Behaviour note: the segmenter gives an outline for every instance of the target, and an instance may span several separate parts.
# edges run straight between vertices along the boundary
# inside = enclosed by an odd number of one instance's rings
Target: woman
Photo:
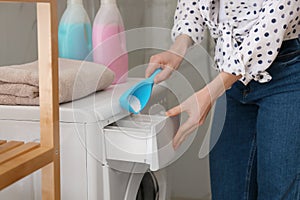
[[[300,200],[300,38],[300,0],[245,0],[241,1],[223,0],[179,0],[175,15],[175,22],[172,32],[174,43],[169,50],[151,57],[150,64],[146,71],[146,77],[150,76],[156,68],[163,68],[162,72],[156,76],[155,81],[157,83],[166,79],[171,75],[172,71],[177,69],[189,47],[194,44],[200,44],[203,38],[203,31],[206,26],[216,42],[215,55],[216,67],[220,72],[216,78],[180,105],[168,111],[166,115],[173,116],[185,111],[189,114],[189,118],[179,129],[173,141],[174,149],[178,147],[190,133],[203,123],[213,103],[226,91],[227,105],[226,120],[219,140],[210,154],[210,163],[212,196],[213,200],[242,200],[246,199],[273,200]]]

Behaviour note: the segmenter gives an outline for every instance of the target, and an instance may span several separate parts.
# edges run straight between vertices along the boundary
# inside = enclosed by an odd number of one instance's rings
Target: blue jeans
[[[300,200],[300,39],[296,39],[284,42],[278,56],[270,68],[267,70],[273,78],[269,83],[259,83],[252,80],[246,87],[240,82],[236,82],[231,89],[226,92],[227,108],[225,123],[222,132],[218,141],[210,153],[210,165],[212,196],[212,200]],[[217,134],[213,125],[212,130],[212,135]],[[218,113],[218,102],[217,104],[216,117]]]

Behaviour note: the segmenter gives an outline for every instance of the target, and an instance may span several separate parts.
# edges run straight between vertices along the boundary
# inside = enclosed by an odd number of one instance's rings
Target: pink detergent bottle
[[[102,64],[106,66],[112,70],[115,74],[115,79],[113,83],[114,84],[126,82],[127,78],[128,66],[128,56],[126,46],[126,40],[123,21],[119,11],[115,0],[102,0],[100,8],[95,18],[93,26],[93,39],[93,54],[94,62]]]

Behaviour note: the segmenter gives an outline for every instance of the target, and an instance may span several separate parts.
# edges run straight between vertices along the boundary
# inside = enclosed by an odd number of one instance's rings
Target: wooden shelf
[[[18,142],[15,141],[6,143],[0,145],[0,149],[4,150],[0,154],[0,190],[39,169],[48,164],[52,161],[53,148],[48,148],[42,147],[37,143],[29,143],[25,144],[22,142]]]

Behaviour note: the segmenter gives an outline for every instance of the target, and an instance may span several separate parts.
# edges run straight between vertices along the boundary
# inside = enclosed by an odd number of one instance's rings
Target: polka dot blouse
[[[258,1],[248,0],[237,1],[229,0],[223,0],[221,6],[219,0],[178,0],[174,21],[174,26],[172,30],[172,37],[174,41],[178,35],[186,34],[190,36],[196,44],[200,44],[203,39],[204,28],[208,28],[212,36],[216,40],[215,57],[216,68],[220,71],[222,71],[236,75],[242,75],[241,81],[246,85],[252,80],[258,81],[262,83],[270,81],[272,77],[265,71],[272,63],[276,57],[283,41],[286,40],[300,37],[300,0],[262,0]],[[226,20],[219,20],[219,15],[220,5],[225,16]]]

